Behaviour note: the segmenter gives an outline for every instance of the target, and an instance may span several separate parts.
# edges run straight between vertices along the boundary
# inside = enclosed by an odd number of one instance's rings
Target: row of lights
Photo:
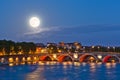
[[[76,60],[78,57],[79,57],[77,53],[73,53],[75,54],[73,55]],[[96,56],[100,59],[102,59],[102,56],[100,55]]]
[[[112,48],[108,46],[107,48],[109,49]],[[99,49],[100,49],[100,46],[96,47]],[[92,48],[95,48],[95,46],[92,46]],[[115,49],[115,47],[111,47],[114,49]]]

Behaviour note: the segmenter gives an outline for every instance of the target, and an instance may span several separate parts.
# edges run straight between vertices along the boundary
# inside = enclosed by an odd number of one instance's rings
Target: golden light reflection
[[[56,63],[56,61],[52,61],[51,63],[50,61],[50,65],[55,65]]]
[[[35,61],[31,62],[34,64],[37,64],[37,62]]]
[[[111,65],[114,69],[116,67],[116,63],[111,63]]]
[[[32,72],[26,75],[25,80],[46,80],[45,76],[44,75],[44,67],[40,67],[42,68],[35,68],[37,69]]]
[[[13,63],[9,63],[9,66],[14,66],[14,64]]]
[[[40,65],[44,65],[46,64],[40,61],[37,63]]]
[[[32,64],[32,63],[28,61],[27,64],[30,64],[28,65]]]
[[[97,65],[99,68],[102,64],[102,62],[98,62]]]
[[[73,63],[69,61],[68,63],[67,61],[68,65],[72,65]]]
[[[82,65],[85,66],[86,66],[87,63],[83,62]]]
[[[67,69],[67,65],[63,65],[63,68],[66,69]]]
[[[24,65],[25,63],[26,62],[21,62],[21,65]]]
[[[67,65],[67,62],[63,62],[63,65]]]
[[[96,63],[90,63],[90,70],[91,72],[95,72],[96,70]]]
[[[50,62],[48,61],[47,60],[46,65],[50,65]]]
[[[80,63],[78,62],[74,62],[74,66],[80,66]]]
[[[107,69],[111,68],[111,63],[107,63],[105,64]]]
[[[63,68],[66,69],[67,67],[67,63],[65,62],[63,62]]]

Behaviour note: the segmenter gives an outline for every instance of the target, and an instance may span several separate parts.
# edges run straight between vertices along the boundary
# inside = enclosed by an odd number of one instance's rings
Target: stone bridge
[[[110,53],[104,52],[95,52],[93,53],[64,53],[48,54],[41,54],[43,53],[39,54],[34,54],[18,55],[6,55],[0,56],[0,62],[1,64],[12,63],[16,63],[31,62],[35,62],[44,61],[42,62],[50,61],[65,62],[81,62],[79,63],[86,62],[90,63],[92,62],[96,63],[99,62],[104,62],[102,63],[110,62],[114,62],[112,63],[117,62],[119,63],[120,61],[120,53],[112,53],[108,52]]]

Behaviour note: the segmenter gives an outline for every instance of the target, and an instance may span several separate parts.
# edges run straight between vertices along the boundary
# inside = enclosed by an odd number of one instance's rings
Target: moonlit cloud
[[[116,44],[116,46],[119,42],[118,35],[119,37],[120,30],[120,26],[115,26],[114,25],[114,29],[112,28],[113,26],[99,25],[93,25],[89,26],[83,26],[65,27],[64,28],[60,26],[58,27],[59,26],[55,27],[43,27],[29,31],[23,34],[25,35],[21,38],[19,38],[25,40],[29,41],[48,42],[61,42],[59,41],[71,42],[78,41],[83,43],[83,45],[86,44],[88,45],[93,44],[93,45],[96,44],[102,44],[109,45],[107,44],[111,45]],[[111,40],[111,36],[113,37]],[[103,34],[105,35],[102,35]]]
[[[57,27],[53,27],[47,28],[39,27],[41,28],[37,28],[25,33],[24,32],[24,36],[28,35],[26,36],[31,35],[35,35],[43,33],[47,32],[46,33],[48,32],[61,30]]]

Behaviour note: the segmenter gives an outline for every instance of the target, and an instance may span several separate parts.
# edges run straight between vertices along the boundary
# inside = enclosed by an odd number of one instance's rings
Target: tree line
[[[8,55],[12,53],[13,55],[13,53],[18,54],[19,54],[19,52],[26,54],[30,53],[28,52],[34,53],[36,50],[36,45],[32,42],[16,42],[9,40],[0,40],[0,52],[6,55]]]

